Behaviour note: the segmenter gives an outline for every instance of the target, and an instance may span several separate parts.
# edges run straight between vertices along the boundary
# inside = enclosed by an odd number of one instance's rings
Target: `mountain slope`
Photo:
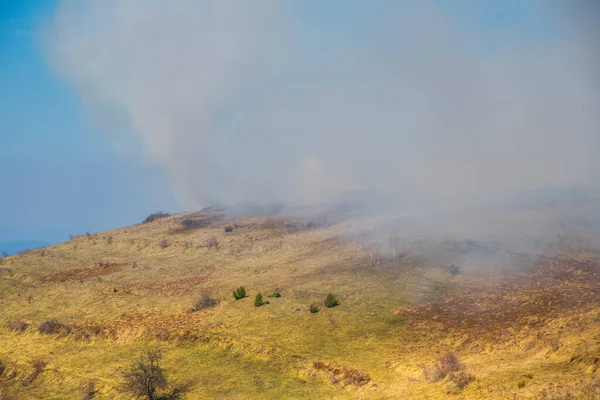
[[[176,215],[113,231],[76,237],[68,242],[4,259],[0,268],[0,359],[4,366],[3,389],[27,398],[81,399],[89,381],[94,383],[97,398],[130,398],[122,392],[122,372],[149,347],[163,350],[163,366],[173,384],[185,388],[184,398],[369,398],[542,398],[595,395],[600,347],[600,257],[594,252],[548,252],[542,256],[512,254],[502,260],[520,267],[499,269],[463,267],[453,271],[445,261],[486,254],[497,251],[472,241],[436,242],[399,251],[395,259],[387,248],[368,241],[350,241],[348,231],[358,223],[358,216],[344,215],[292,220],[278,216],[242,217],[233,220],[216,210]],[[191,312],[191,306],[204,293],[218,300],[217,306]],[[438,373],[448,351],[458,358],[456,369],[445,375]],[[54,318],[61,324],[54,334],[39,333],[37,325]],[[329,309],[322,303],[330,291],[340,299],[340,305]],[[231,290],[244,285],[250,297],[235,301]],[[32,380],[32,359],[46,362],[45,368]],[[254,308],[253,299],[260,290],[269,304]],[[265,297],[276,289],[282,294],[278,299]],[[318,303],[320,312],[309,313],[311,303]]]

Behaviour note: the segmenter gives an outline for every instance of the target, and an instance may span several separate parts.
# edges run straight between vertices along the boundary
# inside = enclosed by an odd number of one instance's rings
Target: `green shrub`
[[[225,227],[224,230],[224,231],[228,233],[233,231],[233,227],[229,225]]]
[[[332,308],[338,306],[340,303],[338,299],[331,293],[329,293],[326,298],[324,303],[327,308]]]
[[[316,303],[312,303],[314,304],[311,304],[310,308],[310,312],[313,313],[317,313],[319,310],[319,308],[317,304]]]
[[[524,376],[528,379],[533,379],[533,374],[525,374]]]
[[[518,382],[518,388],[520,389],[524,387],[525,387],[526,383],[526,381],[524,380],[522,380]]]
[[[263,301],[263,298],[261,293],[259,292],[256,296],[254,302],[255,307],[259,307],[265,304]]]
[[[233,291],[233,295],[236,301],[237,300],[247,297],[246,292],[246,290],[244,286],[241,286],[239,287]]]
[[[267,295],[267,297],[272,298],[277,298],[281,297],[280,291],[276,290],[271,293]]]

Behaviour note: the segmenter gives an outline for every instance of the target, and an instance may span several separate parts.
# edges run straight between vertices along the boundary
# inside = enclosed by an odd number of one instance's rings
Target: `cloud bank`
[[[591,44],[563,23],[554,34],[536,35],[525,32],[502,32],[487,43],[475,28],[467,28],[455,9],[426,2],[378,2],[374,3],[336,2],[337,10],[318,2],[252,1],[248,0],[158,1],[61,1],[43,37],[52,66],[74,87],[89,110],[105,127],[115,126],[111,120],[124,121],[125,129],[107,134],[135,136],[142,147],[147,161],[161,166],[169,174],[177,191],[190,207],[242,201],[304,203],[331,201],[360,190],[379,194],[399,205],[428,207],[477,204],[537,189],[597,185],[599,152],[597,79],[588,53]]]

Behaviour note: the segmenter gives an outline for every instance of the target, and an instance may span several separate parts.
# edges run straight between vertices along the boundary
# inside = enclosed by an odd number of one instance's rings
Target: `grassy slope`
[[[395,260],[385,259],[378,265],[368,266],[365,246],[340,238],[342,224],[310,228],[265,218],[240,218],[231,234],[222,229],[232,221],[220,220],[217,214],[190,213],[100,234],[77,237],[70,242],[8,258],[0,266],[0,322],[22,320],[32,324],[23,334],[0,328],[0,358],[16,376],[7,380],[9,389],[25,398],[82,399],[82,388],[92,380],[100,391],[97,398],[119,398],[120,373],[149,346],[161,348],[165,354],[164,367],[174,384],[191,384],[185,398],[448,398],[533,398],[568,391],[577,394],[600,375],[597,371],[600,337],[600,312],[594,256],[588,254],[589,264],[568,264],[579,256],[545,263],[558,271],[572,271],[552,279],[532,273],[512,276],[451,276],[446,269],[422,263],[417,255],[409,254]],[[454,351],[477,379],[460,392],[446,379],[433,383],[423,378],[423,365],[431,365],[442,352]],[[53,318],[75,327],[72,334],[61,337],[41,335],[35,328],[42,321]],[[312,301],[321,302],[329,291],[337,293],[342,305],[313,314],[307,311]],[[189,307],[204,291],[221,300],[219,306],[190,314]],[[22,386],[33,358],[48,362],[46,369],[31,385]],[[259,308],[253,307],[253,297],[259,290],[264,294],[280,287],[282,296]],[[231,290],[245,284],[250,298],[234,301]],[[179,231],[182,217],[200,221],[189,230]],[[215,236],[221,244],[218,250],[206,247],[206,239]],[[516,386],[526,373],[534,375],[521,390]],[[353,376],[362,377],[349,385],[343,382]],[[324,361],[330,369],[318,366]],[[161,248],[163,238],[169,246]],[[478,311],[469,312],[474,303]]]

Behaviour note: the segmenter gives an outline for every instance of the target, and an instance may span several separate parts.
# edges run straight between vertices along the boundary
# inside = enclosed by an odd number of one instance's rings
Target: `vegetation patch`
[[[340,303],[338,299],[331,293],[329,293],[326,297],[324,303],[327,308],[332,308],[338,306]]]
[[[149,223],[155,221],[159,219],[165,218],[170,216],[171,214],[160,211],[158,211],[148,216],[142,223]]]
[[[144,357],[142,357],[131,364],[128,370],[123,373],[123,391],[129,394],[134,398],[143,398],[149,400],[172,400],[179,399],[181,395],[180,389],[170,387],[166,373],[161,367],[160,362],[162,358],[162,353],[157,350],[148,350]]]
[[[211,297],[207,294],[203,294],[200,298],[195,301],[192,308],[192,311],[199,311],[205,309],[212,308],[218,305],[218,300]]]
[[[51,319],[41,323],[38,327],[38,331],[42,334],[47,335],[66,335],[72,333],[72,327],[61,323],[56,319]]]
[[[263,300],[262,294],[260,292],[255,296],[254,303],[255,307],[259,307],[265,304]]]
[[[22,382],[22,386],[28,386],[34,382],[37,378],[44,370],[47,365],[48,364],[44,361],[39,359],[35,359],[29,362],[33,370],[32,371]]]
[[[10,320],[5,323],[5,327],[10,331],[18,333],[22,333],[26,331],[30,325],[26,322],[21,320]]]
[[[357,386],[363,386],[372,381],[370,375],[360,372],[359,370],[347,367],[333,365],[329,363],[321,361],[313,361],[312,365],[315,369],[327,373],[330,383],[335,384],[340,384],[344,386],[352,385]]]
[[[127,268],[130,265],[126,263],[112,263],[101,261],[89,268],[79,268],[67,270],[59,273],[42,278],[42,282],[58,282],[62,283],[77,280],[82,281],[86,279],[109,275]]]
[[[244,286],[241,286],[239,287],[233,291],[233,297],[236,299],[234,300],[239,300],[243,298],[247,297],[246,292],[246,290]]]

